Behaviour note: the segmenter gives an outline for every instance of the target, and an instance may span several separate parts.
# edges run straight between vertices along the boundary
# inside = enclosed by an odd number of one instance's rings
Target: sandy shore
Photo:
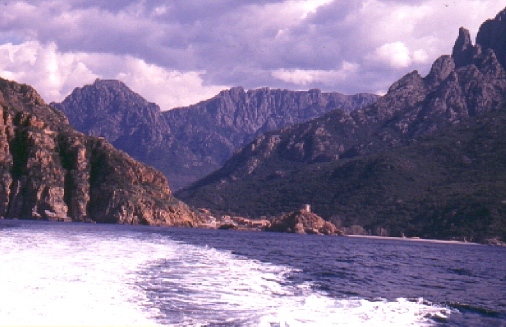
[[[346,237],[359,238],[375,239],[392,240],[410,241],[415,242],[422,242],[435,243],[450,244],[471,245],[482,245],[478,243],[449,240],[426,239],[418,238],[411,238],[405,237],[407,238],[399,237],[385,237],[381,236],[359,235],[346,235]]]

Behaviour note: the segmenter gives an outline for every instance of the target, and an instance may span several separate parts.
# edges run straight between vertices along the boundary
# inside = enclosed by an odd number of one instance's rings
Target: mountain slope
[[[164,176],[158,171],[140,164],[124,153],[115,149],[106,140],[86,136],[78,132],[68,124],[67,118],[60,112],[45,104],[34,88],[0,78],[0,216],[12,218],[87,221],[117,223],[192,226],[198,224],[195,214],[184,204],[173,197]]]
[[[238,149],[261,133],[312,119],[336,108],[350,111],[374,102],[378,96],[367,94],[348,96],[337,93],[323,93],[318,90],[303,91],[272,90],[267,88],[247,91],[240,87],[223,91],[212,99],[184,108],[177,108],[163,113],[155,104],[149,103],[119,81],[97,80],[94,84],[75,89],[62,103],[52,105],[64,112],[75,127],[86,134],[104,137],[114,145],[141,161],[160,169],[168,178],[171,186],[175,189],[182,187],[215,170]]]
[[[456,125],[444,128],[432,135],[420,138],[407,145],[376,154],[331,162],[309,164],[288,169],[284,166],[262,166],[244,178],[180,192],[193,192],[189,198],[195,206],[210,208],[227,213],[233,213],[256,217],[263,215],[277,215],[282,212],[289,212],[303,203],[310,203],[315,213],[334,222],[339,221],[342,226],[360,225],[374,233],[382,228],[393,236],[405,235],[438,238],[467,237],[467,240],[478,240],[498,236],[506,240],[506,136],[506,109],[494,110]]]
[[[387,94],[374,104],[349,113],[337,110],[310,121],[260,136],[227,161],[222,168],[185,189],[178,191],[177,196],[194,205],[223,211],[230,210],[243,215],[277,214],[281,211],[292,211],[302,203],[311,203],[317,213],[327,218],[333,215],[343,215],[346,222],[378,227],[376,213],[385,211],[389,202],[383,198],[398,189],[415,195],[428,187],[422,183],[428,178],[421,178],[419,183],[410,188],[412,175],[394,188],[378,189],[370,194],[369,187],[374,188],[385,172],[374,170],[374,156],[389,150],[411,144],[416,140],[490,112],[504,104],[506,93],[506,72],[496,54],[506,47],[504,30],[506,9],[494,19],[483,24],[480,30],[478,40],[493,40],[485,46],[481,44],[471,45],[469,31],[461,28],[451,56],[442,56],[435,61],[429,74],[423,78],[416,71],[408,74],[392,85]],[[328,169],[334,169],[342,164],[349,165],[349,174],[357,174],[352,182],[346,173],[334,175],[343,179],[343,184],[329,183]],[[415,158],[414,165],[421,168],[413,172],[425,176],[423,155]],[[454,162],[448,165],[435,163],[434,169],[439,169],[444,176],[453,169]],[[357,192],[356,198],[372,204],[367,210],[348,193]],[[419,196],[415,196],[413,208],[426,208]],[[497,161],[502,159],[484,150],[485,157]],[[415,219],[406,207],[407,221]],[[473,193],[466,199],[471,201],[479,196]],[[497,135],[501,135],[502,124],[497,126]],[[401,219],[396,213],[390,220]],[[483,129],[476,133],[476,137],[487,130]],[[463,182],[462,189],[472,186]],[[491,136],[497,146],[500,141]],[[488,169],[486,163],[478,169]],[[325,203],[319,207],[314,201]],[[334,198],[340,205],[333,204]],[[360,216],[354,212],[364,212]],[[365,173],[356,173],[362,169]]]

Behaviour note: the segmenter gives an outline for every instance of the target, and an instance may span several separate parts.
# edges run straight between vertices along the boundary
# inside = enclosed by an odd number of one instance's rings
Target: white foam
[[[17,326],[26,325],[119,326],[148,325],[203,326],[227,322],[243,326],[428,326],[434,323],[428,316],[449,314],[447,310],[418,301],[408,301],[404,299],[389,302],[385,300],[369,301],[362,299],[334,299],[323,293],[314,291],[310,283],[294,285],[287,282],[288,275],[295,273],[293,269],[252,260],[210,248],[178,243],[154,234],[150,239],[140,239],[137,233],[87,233],[36,231],[28,229],[4,229],[0,233],[0,325]]]
[[[72,235],[30,232],[19,233],[15,230],[2,232],[0,242],[2,253],[0,257],[0,325],[12,326],[40,325],[61,326],[89,326],[106,325],[110,326],[155,325],[156,321],[150,318],[156,313],[139,310],[137,302],[142,299],[142,294],[138,288],[131,283],[132,279],[130,272],[136,269],[138,265],[147,260],[146,254],[156,253],[151,244],[140,244],[134,240],[123,238],[109,240],[87,235]]]

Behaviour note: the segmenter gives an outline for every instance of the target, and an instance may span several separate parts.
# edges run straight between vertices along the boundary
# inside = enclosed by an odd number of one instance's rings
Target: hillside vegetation
[[[314,212],[342,226],[361,225],[373,234],[383,227],[391,236],[413,236],[443,238],[465,238],[469,240],[480,240],[496,236],[506,239],[506,151],[506,109],[501,109],[442,130],[434,135],[416,140],[409,145],[377,154],[329,163],[314,163],[299,169],[287,170],[283,162],[273,162],[267,167],[258,169],[243,179],[230,183],[223,182],[217,186],[200,188],[191,197],[196,200],[193,205],[212,208],[219,211],[238,213],[254,217],[274,215],[295,210],[303,203],[311,203]]]

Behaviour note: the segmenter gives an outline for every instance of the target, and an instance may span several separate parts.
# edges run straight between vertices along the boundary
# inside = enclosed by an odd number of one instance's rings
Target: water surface
[[[4,220],[0,222],[0,325],[107,326],[142,325],[195,326],[479,326],[506,326],[506,249],[497,247],[431,243],[283,234],[132,226],[48,223]]]

